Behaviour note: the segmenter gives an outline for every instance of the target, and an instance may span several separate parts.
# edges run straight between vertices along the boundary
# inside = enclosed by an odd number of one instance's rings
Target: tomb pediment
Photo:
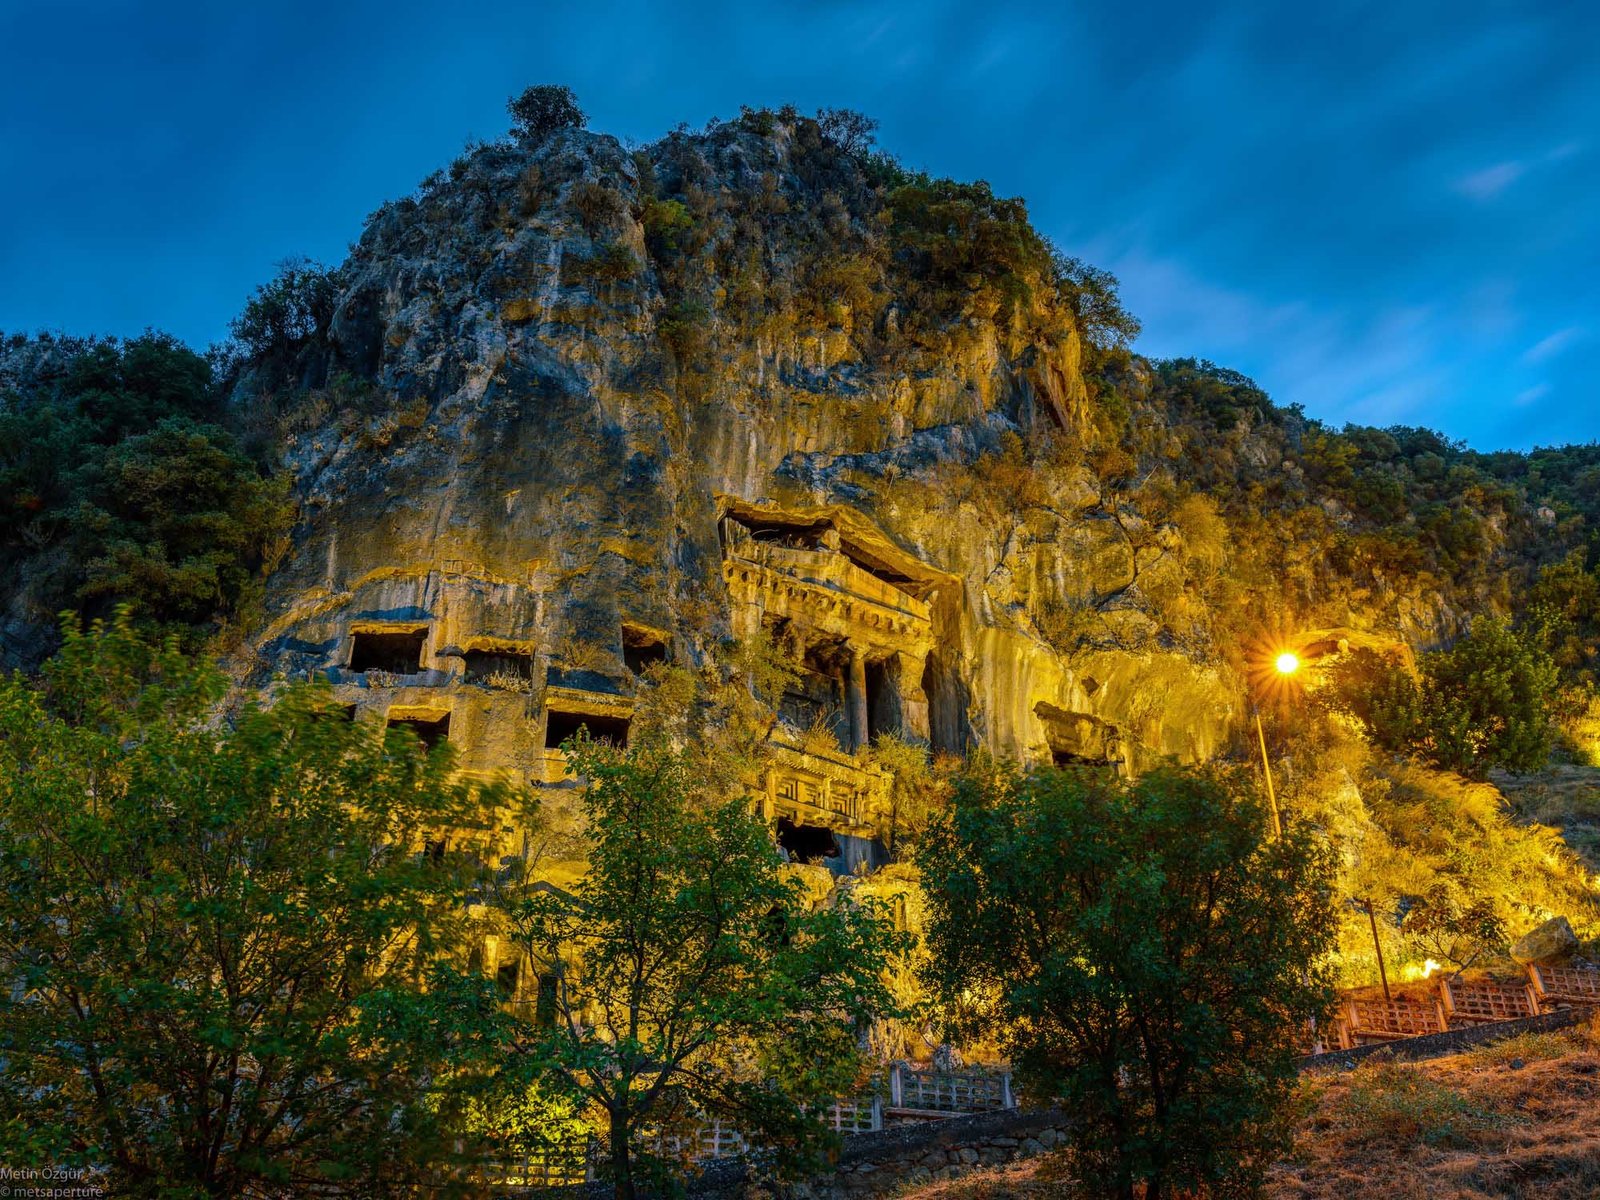
[[[932,592],[953,578],[901,550],[861,515],[839,505],[815,509],[785,509],[726,500],[721,529],[725,577],[736,600],[756,606],[770,618],[793,620],[820,633],[840,635],[884,653],[899,651],[925,653],[932,639]]]

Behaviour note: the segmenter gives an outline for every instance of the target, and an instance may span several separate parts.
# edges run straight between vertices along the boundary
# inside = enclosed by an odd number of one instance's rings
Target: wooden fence
[[[887,1074],[886,1088],[891,1116],[922,1114],[953,1115],[992,1111],[1017,1107],[1014,1097],[1010,1072],[977,1071],[943,1072],[919,1069],[908,1063],[896,1062],[891,1065]]]
[[[1600,1003],[1600,966],[1578,965],[1561,967],[1527,966],[1527,982],[1440,977],[1429,995],[1400,995],[1387,1000],[1366,995],[1346,997],[1330,1018],[1308,1029],[1301,1045],[1305,1053],[1314,1054],[1496,1022],[1526,1018],[1564,1006]]]

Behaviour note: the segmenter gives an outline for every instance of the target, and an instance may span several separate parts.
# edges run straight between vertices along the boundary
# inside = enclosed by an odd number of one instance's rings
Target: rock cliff
[[[332,283],[328,315],[294,354],[244,363],[232,389],[285,446],[301,514],[291,549],[267,583],[267,618],[241,671],[247,685],[324,673],[353,713],[451,740],[469,772],[505,772],[545,790],[569,787],[559,743],[577,729],[625,740],[639,679],[658,660],[696,667],[722,646],[764,635],[796,673],[778,703],[763,801],[791,858],[841,871],[884,860],[884,778],[865,749],[890,731],[956,754],[980,747],[1010,759],[1135,770],[1161,756],[1206,760],[1241,734],[1248,647],[1290,634],[1305,657],[1437,637],[1504,596],[1503,552],[1522,510],[1485,504],[1481,519],[1435,503],[1426,528],[1379,529],[1349,509],[1349,450],[1226,371],[1159,372],[1098,342],[1083,288],[1029,225],[1024,208],[977,185],[931,180],[836,143],[818,123],[787,113],[751,113],[630,152],[613,138],[570,128],[537,141],[476,146],[408,198],[377,211]],[[1455,543],[1468,547],[1453,574],[1423,570]],[[514,854],[518,828],[509,822],[494,837]]]
[[[715,640],[767,630],[787,635],[813,694],[795,696],[796,721],[836,721],[842,758],[879,730],[897,727],[954,752],[981,745],[1012,758],[1118,762],[1163,754],[1204,758],[1220,743],[1236,702],[1214,662],[1158,643],[1061,654],[1038,624],[1102,575],[1113,575],[1095,479],[1067,454],[1049,476],[1047,502],[1016,509],[982,466],[1022,439],[1072,441],[1089,422],[1078,327],[1044,272],[1026,262],[997,279],[983,258],[946,263],[939,255],[973,237],[1027,230],[1025,214],[969,205],[946,216],[975,222],[973,230],[898,230],[865,166],[821,137],[814,122],[745,121],[628,152],[613,138],[569,129],[536,146],[480,146],[413,198],[377,212],[338,277],[338,301],[325,338],[288,383],[246,374],[238,393],[280,408],[302,515],[291,553],[271,579],[256,678],[329,670],[349,702],[423,725],[445,719],[467,767],[546,777],[547,711],[625,720],[635,651],[697,662]],[[761,577],[740,580],[728,565],[737,558]],[[872,708],[852,733],[852,703]],[[400,658],[373,667],[386,644]]]

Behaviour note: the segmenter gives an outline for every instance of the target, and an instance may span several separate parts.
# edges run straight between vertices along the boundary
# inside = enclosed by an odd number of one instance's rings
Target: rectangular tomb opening
[[[501,648],[472,648],[462,653],[465,682],[484,686],[505,688],[511,690],[528,690],[534,677],[533,655],[531,651]]]
[[[627,717],[616,715],[601,715],[548,708],[546,717],[545,749],[556,749],[585,729],[593,740],[621,748],[626,748],[631,721]]]
[[[425,751],[430,752],[447,739],[450,726],[450,713],[445,713],[434,716],[418,715],[390,716],[387,721],[389,729],[406,729],[420,740]]]
[[[399,675],[417,674],[422,670],[421,660],[427,636],[426,627],[409,630],[353,630],[349,669],[354,672],[379,671]]]
[[[515,961],[501,963],[496,969],[496,984],[497,990],[502,1000],[508,1002],[514,1002],[518,997],[519,971],[519,964]]]
[[[780,816],[777,822],[776,839],[780,848],[791,862],[806,864],[823,863],[826,859],[842,857],[841,847],[833,831],[825,827],[797,823],[786,816]]]
[[[669,650],[666,636],[660,632],[626,622],[622,627],[623,643],[623,656],[626,667],[636,676],[644,676],[653,665],[666,663],[669,659]]]

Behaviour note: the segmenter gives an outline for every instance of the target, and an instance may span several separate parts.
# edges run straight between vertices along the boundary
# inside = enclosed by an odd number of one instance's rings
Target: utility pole
[[[1375,920],[1373,905],[1371,899],[1366,899],[1360,902],[1364,907],[1369,919],[1369,923],[1373,937],[1377,963],[1383,992],[1387,1003],[1392,1004],[1392,999],[1387,981],[1384,960]]]

